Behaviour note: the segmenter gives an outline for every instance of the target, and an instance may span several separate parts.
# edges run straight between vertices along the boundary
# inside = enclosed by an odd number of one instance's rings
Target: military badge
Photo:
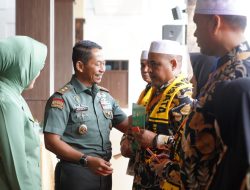
[[[78,133],[81,135],[83,135],[87,133],[87,126],[85,124],[81,124],[78,128]]]
[[[107,98],[102,98],[100,99],[100,103],[101,105],[103,110],[112,110],[112,107],[110,102],[105,99]]]
[[[75,112],[86,111],[88,110],[88,106],[82,105],[76,105],[74,110]]]
[[[106,98],[106,94],[102,92],[98,92],[97,95],[98,98]]]
[[[108,119],[113,119],[113,114],[112,110],[103,110],[104,116]]]
[[[80,103],[80,97],[78,95],[74,95],[74,99],[79,105]]]
[[[64,108],[64,100],[61,98],[53,98],[52,100],[51,107],[62,109]]]

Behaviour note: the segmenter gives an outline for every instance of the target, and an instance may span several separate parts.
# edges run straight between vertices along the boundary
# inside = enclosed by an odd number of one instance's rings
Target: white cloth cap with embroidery
[[[149,52],[158,53],[166,54],[171,55],[183,55],[183,48],[181,44],[179,42],[170,40],[158,40],[160,41],[155,41],[151,42],[151,43],[150,47]]]
[[[147,50],[143,50],[141,54],[141,60],[147,60],[148,58],[148,51]]]
[[[248,0],[197,0],[196,4],[195,13],[200,14],[220,15],[230,15],[247,16],[248,14],[248,12],[246,4]]]

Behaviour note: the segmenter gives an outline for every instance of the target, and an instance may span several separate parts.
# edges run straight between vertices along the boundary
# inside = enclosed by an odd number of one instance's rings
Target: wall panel
[[[55,75],[55,90],[57,90],[63,86],[63,85],[71,79],[72,71],[72,61],[71,61],[73,42],[73,34],[75,34],[75,32],[73,32],[73,0],[55,0],[55,69],[54,67]]]
[[[16,35],[24,35],[29,36],[47,45],[48,49],[48,54],[45,62],[46,62],[45,66],[36,82],[34,89],[27,91],[23,93],[24,98],[26,99],[29,105],[34,117],[40,121],[42,120],[43,116],[44,108],[44,104],[47,99],[49,95],[50,82],[49,73],[49,67],[50,63],[49,59],[50,53],[49,55],[50,49],[50,0],[16,0]]]

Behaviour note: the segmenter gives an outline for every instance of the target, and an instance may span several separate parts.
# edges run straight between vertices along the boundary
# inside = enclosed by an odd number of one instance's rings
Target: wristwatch
[[[87,167],[88,162],[87,157],[87,155],[82,155],[82,156],[79,161],[80,165],[84,166],[82,167]]]

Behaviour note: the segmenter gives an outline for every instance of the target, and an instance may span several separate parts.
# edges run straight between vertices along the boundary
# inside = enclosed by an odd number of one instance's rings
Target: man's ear
[[[177,60],[175,59],[173,59],[169,62],[171,63],[172,71],[176,69],[177,65]]]
[[[82,61],[77,61],[76,66],[76,70],[79,72],[83,72],[85,66],[84,63],[80,62]]]
[[[212,33],[216,34],[221,28],[223,24],[222,21],[221,17],[217,15],[214,15],[212,19],[212,26],[211,24],[212,28]]]

